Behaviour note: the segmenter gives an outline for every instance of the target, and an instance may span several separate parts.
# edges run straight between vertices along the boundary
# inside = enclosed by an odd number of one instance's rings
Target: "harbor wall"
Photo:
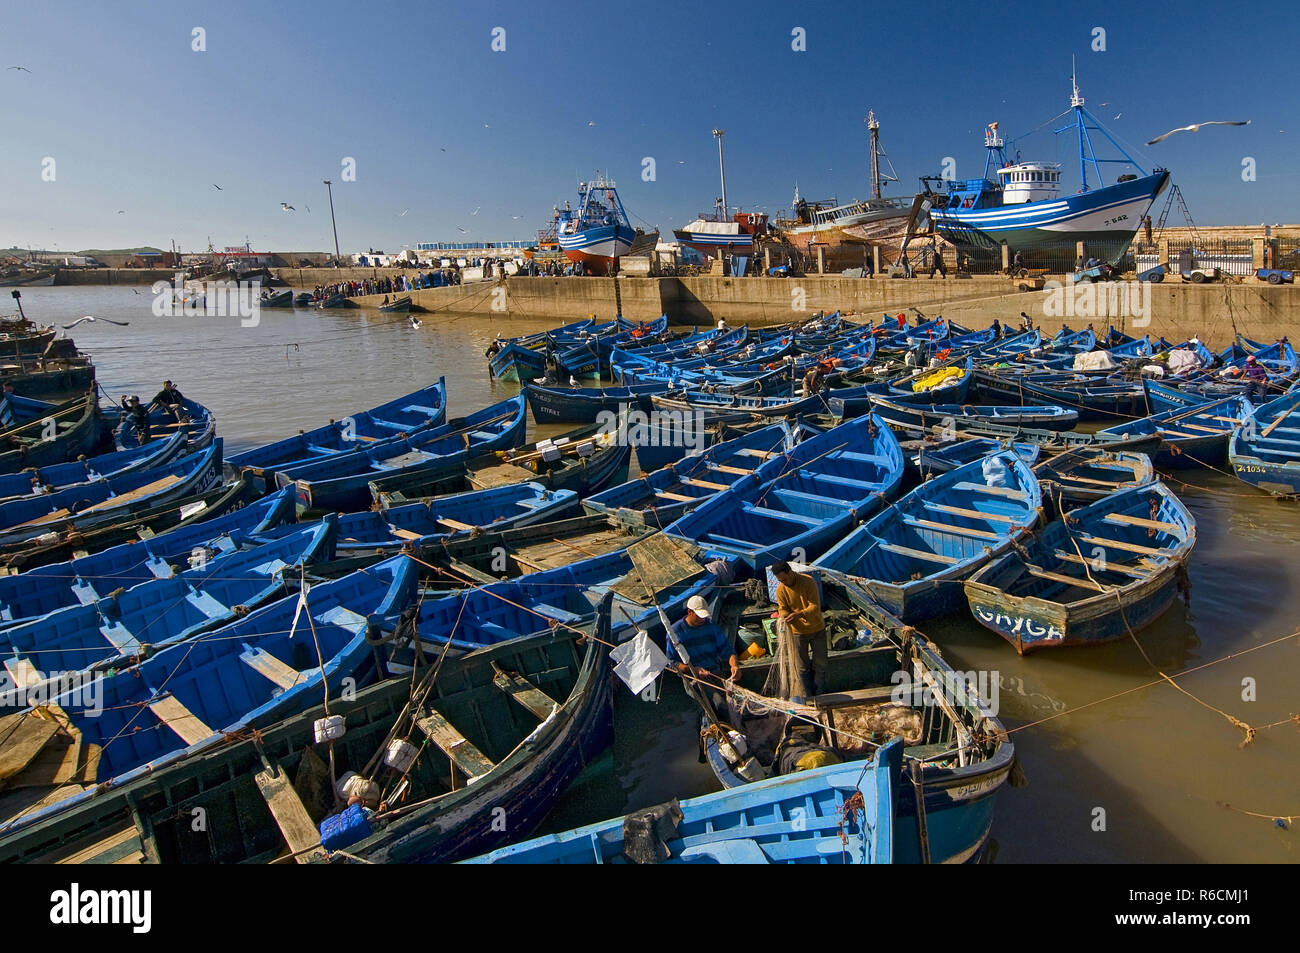
[[[986,328],[994,319],[1017,324],[1023,311],[1048,331],[1065,324],[1078,329],[1091,323],[1102,333],[1110,323],[1135,335],[1146,333],[1182,341],[1196,334],[1209,346],[1227,346],[1237,331],[1256,340],[1272,341],[1283,334],[1300,341],[1300,289],[1293,285],[1272,286],[1249,278],[1242,283],[1198,285],[1167,281],[1152,286],[1128,281],[1020,293],[1006,277],[978,277],[967,279],[856,279],[828,276],[793,279],[761,278],[509,278],[502,284],[486,282],[408,292],[414,304],[431,311],[544,319],[564,324],[593,314],[602,320],[618,313],[631,320],[649,320],[666,313],[675,325],[706,325],[723,318],[731,324],[771,325],[800,319],[815,311],[843,311],[862,321],[916,308],[932,318],[941,314],[971,328]],[[353,299],[361,307],[377,308],[386,296],[367,296]]]

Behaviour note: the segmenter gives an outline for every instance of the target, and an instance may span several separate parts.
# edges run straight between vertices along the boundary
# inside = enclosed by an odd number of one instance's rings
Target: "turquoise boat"
[[[472,864],[616,864],[634,862],[725,864],[887,864],[895,861],[894,803],[900,791],[902,744],[896,740],[884,745],[870,761],[839,764],[766,780],[666,805],[673,822],[673,836],[653,845],[638,837],[635,849],[628,846],[629,823],[637,814],[527,841],[466,861]],[[627,850],[634,849],[636,861],[629,860]],[[665,855],[653,857],[655,846]]]

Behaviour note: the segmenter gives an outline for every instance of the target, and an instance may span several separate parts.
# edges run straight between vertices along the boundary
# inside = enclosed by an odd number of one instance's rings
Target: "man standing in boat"
[[[667,639],[666,654],[670,664],[680,673],[687,674],[693,671],[697,677],[710,676],[719,681],[725,680],[722,672],[727,671],[725,678],[736,679],[739,673],[738,659],[731,640],[717,623],[712,620],[708,602],[697,594],[688,599],[686,615],[672,627],[671,636]],[[678,652],[679,645],[683,654],[690,658],[690,664],[684,662]]]
[[[824,687],[827,665],[827,641],[817,582],[810,575],[794,572],[787,561],[779,561],[771,569],[777,581],[776,600],[779,621],[784,622],[793,643],[794,652],[800,686],[790,700],[796,703],[802,703],[821,692]]]

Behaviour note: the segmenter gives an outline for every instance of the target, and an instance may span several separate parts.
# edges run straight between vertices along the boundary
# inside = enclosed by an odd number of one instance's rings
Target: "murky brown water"
[[[956,669],[999,671],[1001,718],[1012,729],[1057,714],[1058,718],[1013,733],[1029,785],[1002,793],[994,828],[998,862],[1036,861],[1223,862],[1300,862],[1300,832],[1220,807],[1220,802],[1269,816],[1300,814],[1300,727],[1290,724],[1262,731],[1251,746],[1240,748],[1241,731],[1165,683],[1141,688],[1158,678],[1131,642],[1020,659],[1000,639],[963,617],[924,626]],[[165,377],[215,412],[229,451],[315,426],[447,376],[451,415],[460,415],[515,393],[516,386],[488,381],[483,353],[494,334],[514,335],[543,329],[553,322],[423,314],[423,327],[412,330],[404,316],[347,312],[264,311],[257,327],[242,328],[238,317],[154,317],[148,288],[28,288],[22,302],[33,321],[66,324],[86,314],[131,321],[130,327],[85,323],[72,332],[79,345],[94,356],[107,393],[152,395]],[[1176,606],[1138,637],[1154,663],[1171,676],[1276,639],[1300,625],[1300,506],[1279,503],[1231,478],[1200,469],[1174,474],[1194,486],[1174,485],[1198,519],[1198,545],[1190,566],[1191,607]],[[619,740],[606,760],[570,793],[553,823],[582,824],[670,798],[712,791],[712,776],[696,759],[693,714],[679,695],[650,706],[623,694],[618,707]],[[1300,639],[1230,659],[1178,679],[1194,695],[1258,727],[1300,713]],[[1243,679],[1255,679],[1257,701],[1242,701]],[[1106,831],[1093,831],[1096,808],[1105,809]]]

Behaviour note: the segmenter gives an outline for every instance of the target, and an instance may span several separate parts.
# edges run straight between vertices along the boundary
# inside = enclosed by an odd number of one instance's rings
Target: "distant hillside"
[[[64,250],[60,252],[56,252],[46,249],[32,249],[37,255],[70,255],[98,257],[102,255],[133,255],[148,252],[158,252],[162,250],[151,246],[144,246],[135,248],[111,249],[86,249],[75,251]],[[27,258],[30,249],[12,247],[7,249],[0,249],[0,257],[14,257]]]

